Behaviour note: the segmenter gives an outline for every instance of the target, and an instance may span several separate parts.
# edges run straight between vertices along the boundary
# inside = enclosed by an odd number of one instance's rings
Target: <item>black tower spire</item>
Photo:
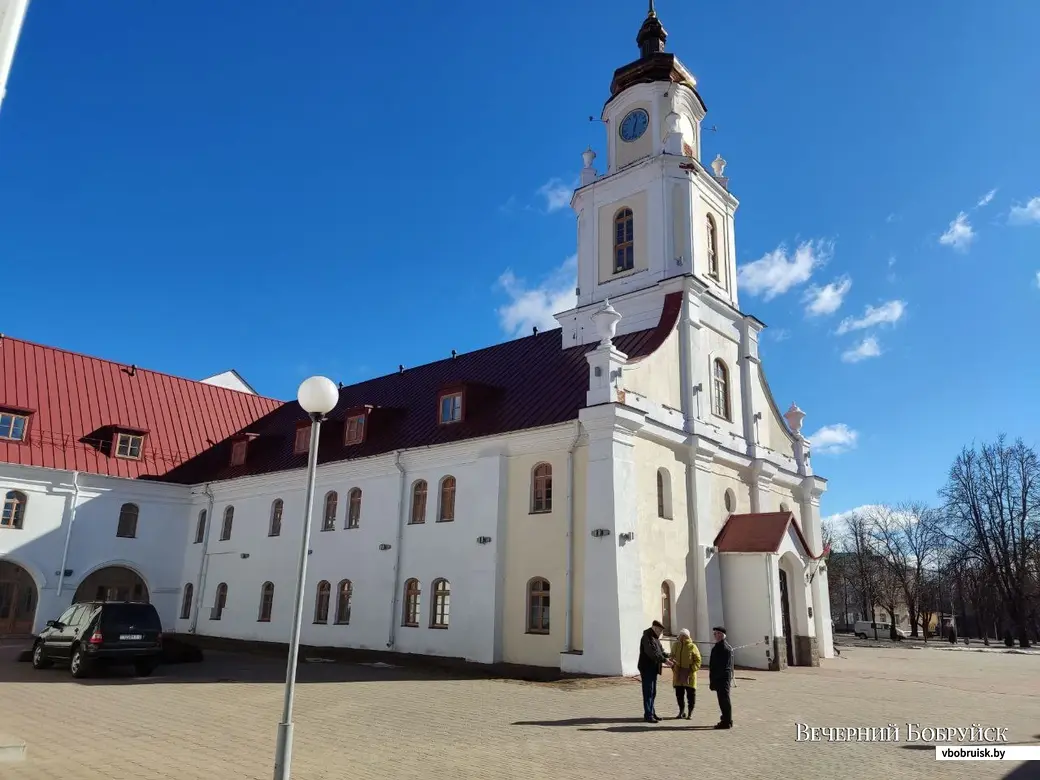
[[[649,0],[649,7],[647,16],[639,30],[636,40],[640,50],[640,58],[648,58],[654,54],[663,52],[667,38],[667,33],[657,16],[653,0]]]

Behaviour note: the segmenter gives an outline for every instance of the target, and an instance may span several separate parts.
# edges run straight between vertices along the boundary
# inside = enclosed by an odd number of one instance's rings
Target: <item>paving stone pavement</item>
[[[915,723],[925,726],[1006,725],[1012,743],[1040,744],[1040,656],[918,650],[849,648],[819,669],[790,669],[782,673],[738,671],[733,697],[737,727],[730,732],[709,729],[719,716],[713,696],[702,678],[693,720],[642,724],[638,681],[614,680],[542,684],[428,675],[409,670],[337,664],[302,664],[297,699],[293,777],[297,780],[399,780],[403,777],[536,780],[723,776],[741,778],[993,778],[1040,778],[1040,763],[936,762],[932,745],[796,742],[796,724],[863,726]],[[284,666],[275,659],[213,653],[201,664],[161,668],[152,679],[140,680],[115,672],[99,680],[73,681],[66,670],[35,671],[0,648],[0,721],[4,731],[28,743],[25,762],[0,765],[2,780],[223,780],[272,778],[276,726],[281,710]],[[658,709],[663,716],[675,714],[672,689],[662,677]]]

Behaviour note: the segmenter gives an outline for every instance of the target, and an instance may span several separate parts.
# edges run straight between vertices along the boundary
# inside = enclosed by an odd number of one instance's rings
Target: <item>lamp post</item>
[[[339,393],[335,384],[326,377],[316,376],[307,379],[299,386],[297,397],[300,406],[310,416],[311,426],[301,547],[298,567],[293,620],[289,647],[282,719],[278,727],[274,780],[289,780],[293,737],[292,711],[293,707],[306,575],[311,532],[311,520],[317,461],[320,426],[325,414],[332,411],[339,399]]]

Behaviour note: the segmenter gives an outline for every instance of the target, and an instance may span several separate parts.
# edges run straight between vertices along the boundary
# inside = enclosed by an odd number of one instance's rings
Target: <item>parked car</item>
[[[47,668],[55,663],[68,665],[73,676],[79,678],[85,677],[101,665],[132,665],[139,676],[149,676],[159,664],[162,651],[162,630],[160,618],[154,606],[146,603],[126,602],[88,602],[74,604],[57,620],[48,621],[45,628],[35,640],[32,653],[32,666],[37,669]]]
[[[854,628],[854,632],[856,636],[863,639],[874,638],[876,633],[877,638],[883,638],[888,639],[891,635],[891,624],[886,622],[857,621]],[[909,637],[906,631],[897,627],[895,630],[895,635],[898,642]]]

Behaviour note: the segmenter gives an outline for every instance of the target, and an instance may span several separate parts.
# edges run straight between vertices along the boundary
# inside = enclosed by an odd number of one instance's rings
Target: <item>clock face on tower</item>
[[[622,140],[628,142],[634,141],[641,137],[645,132],[649,123],[649,117],[647,112],[643,109],[635,109],[627,114],[622,121],[620,126],[619,133]]]

